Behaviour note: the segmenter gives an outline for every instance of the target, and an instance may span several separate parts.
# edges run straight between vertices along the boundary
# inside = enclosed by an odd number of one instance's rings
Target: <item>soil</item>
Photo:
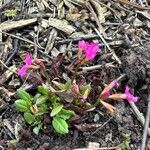
[[[85,148],[89,142],[96,142],[100,144],[100,147],[114,147],[118,145],[123,142],[123,134],[130,134],[130,140],[129,149],[134,150],[140,149],[141,142],[142,138],[143,128],[141,124],[135,116],[133,111],[129,104],[125,101],[116,102],[110,101],[116,108],[116,112],[112,113],[108,112],[105,108],[99,106],[93,111],[87,113],[82,116],[78,123],[94,123],[102,125],[98,128],[83,132],[76,129],[71,123],[69,135],[59,135],[49,126],[40,132],[39,135],[35,135],[32,131],[32,128],[23,121],[22,114],[15,109],[14,102],[17,98],[16,94],[9,98],[0,88],[0,99],[3,103],[3,106],[0,105],[0,150],[60,150],[72,150],[75,148]],[[104,64],[115,60],[111,57],[102,57],[109,53],[102,50],[102,55],[97,57],[92,63],[96,65],[97,64],[101,64],[102,66],[100,69],[94,70],[83,74],[78,76],[77,80],[78,82],[85,81],[91,84],[94,89],[90,95],[89,101],[93,102],[98,96],[97,90],[98,86],[104,87],[104,84],[109,84],[112,80],[117,79],[120,75],[125,74],[126,76],[122,79],[121,84],[118,90],[123,93],[124,87],[127,83],[134,91],[135,95],[139,96],[140,100],[136,104],[139,109],[145,116],[147,109],[148,96],[150,88],[150,41],[149,39],[145,42],[144,42],[138,46],[134,46],[134,47],[123,44],[116,48],[114,47],[115,52],[118,58],[119,58],[123,64],[119,65],[115,62],[116,67],[107,68]],[[61,54],[59,57],[53,58],[51,65],[47,64],[47,70],[49,70],[49,74],[52,78],[57,77],[63,78],[62,77],[63,72],[70,74],[66,68],[69,63]],[[0,80],[2,82],[0,85],[6,88],[10,91],[15,92],[15,90],[21,86],[23,82],[18,79],[18,77],[14,76],[15,77],[6,81]],[[16,128],[20,128],[18,135],[20,140],[17,143],[14,139],[16,138],[13,133]],[[36,86],[42,82],[39,78],[35,85],[29,88],[32,91],[36,90]],[[18,55],[20,52],[14,56],[13,61],[19,63],[19,59]],[[150,139],[148,136],[146,150],[150,149]],[[1,79],[2,79],[2,75],[6,69],[2,68],[0,70]],[[25,34],[29,32],[28,30],[32,30],[33,26],[28,29],[24,29]],[[23,42],[20,42],[20,50],[23,46],[25,50],[26,49]],[[12,80],[15,85],[9,84]],[[76,46],[76,41],[72,43]],[[31,82],[32,78],[27,81]],[[18,30],[19,33],[23,31]],[[42,54],[38,54],[39,57]],[[49,60],[46,56],[45,58]],[[9,62],[7,65],[9,66]],[[4,57],[8,58],[7,56]]]
[[[143,128],[137,119],[134,115],[132,110],[127,103],[123,102],[116,103],[117,111],[115,114],[106,114],[105,108],[97,108],[94,112],[90,113],[86,116],[84,116],[86,122],[93,122],[95,115],[100,116],[96,123],[102,124],[103,126],[100,130],[95,133],[94,131],[88,132],[84,132],[79,131],[72,127],[69,135],[64,136],[60,136],[55,133],[49,128],[46,134],[42,132],[37,136],[32,133],[28,125],[24,125],[24,127],[20,134],[21,137],[19,142],[17,144],[17,148],[15,147],[13,148],[13,144],[6,142],[12,139],[12,135],[8,129],[1,127],[0,135],[1,133],[0,145],[6,149],[20,149],[24,150],[28,148],[35,150],[41,150],[45,149],[60,150],[64,149],[67,150],[80,147],[84,147],[91,141],[100,143],[100,147],[111,147],[115,145],[119,145],[122,140],[122,135],[126,133],[131,133],[130,149],[136,150],[140,147]],[[140,100],[138,104],[140,110],[144,113],[146,112],[147,100],[148,91],[149,85],[150,74],[149,70],[150,62],[150,55],[149,50],[150,44],[146,43],[144,46],[123,50],[122,51],[123,54],[120,58],[123,63],[120,67],[120,72],[125,73],[127,76],[125,80],[129,85],[133,87],[138,95],[140,95]],[[13,105],[14,99],[10,99],[12,100],[8,103],[4,105],[7,105],[0,110],[3,119],[7,119],[11,122],[14,127],[17,119],[21,117],[19,113],[18,113]],[[111,80],[111,78],[118,78],[118,69],[106,70],[106,71],[109,76],[105,76],[105,78],[103,78],[103,82],[107,82]],[[102,70],[98,70],[101,74],[102,74]]]

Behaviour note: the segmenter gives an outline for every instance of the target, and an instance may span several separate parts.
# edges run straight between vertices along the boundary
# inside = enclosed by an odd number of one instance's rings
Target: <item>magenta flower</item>
[[[89,43],[83,40],[81,41],[79,41],[78,44],[79,49],[83,50],[84,54],[85,53],[87,61],[88,60],[93,60],[94,59],[96,55],[99,50],[99,47],[97,43]]]
[[[117,88],[118,88],[119,84],[117,80],[113,80],[112,82],[105,87],[100,96],[100,99],[106,99],[110,96],[110,92],[114,87]]]
[[[32,58],[31,54],[27,53],[26,56],[25,60],[25,64],[19,69],[18,74],[20,77],[24,77],[28,69],[28,68],[32,63]]]
[[[126,99],[129,103],[136,102],[137,102],[139,98],[133,95],[130,88],[127,86],[126,85],[125,90]]]
[[[89,44],[83,40],[82,40],[78,42],[78,48],[82,50],[86,49],[87,48],[87,44]]]
[[[99,48],[98,44],[94,43],[89,43],[91,44],[88,44],[86,49],[84,49],[85,54],[87,59],[89,60],[93,60],[95,57],[99,49]]]

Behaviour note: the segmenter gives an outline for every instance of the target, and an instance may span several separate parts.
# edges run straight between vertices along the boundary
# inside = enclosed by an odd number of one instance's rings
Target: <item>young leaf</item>
[[[16,108],[21,112],[30,112],[30,110],[31,104],[24,100],[20,99],[18,100],[16,100],[15,103]]]
[[[75,112],[71,110],[62,109],[57,115],[59,117],[65,120],[71,119],[69,118],[75,115]]]
[[[64,106],[60,104],[56,106],[55,106],[53,110],[51,112],[50,116],[52,117],[59,113],[63,107]]]
[[[53,126],[57,133],[64,134],[68,133],[69,132],[68,127],[68,125],[66,121],[59,117],[54,117],[52,123]]]
[[[29,103],[32,99],[29,93],[28,93],[24,90],[18,89],[17,92],[18,96],[22,99],[28,101]]]
[[[70,89],[71,89],[71,80],[68,80],[65,84],[65,89],[66,91]]]
[[[90,84],[86,84],[88,85],[83,86],[81,90],[81,94],[84,95],[84,94],[87,90],[89,94],[91,90],[92,89]]]
[[[31,113],[27,112],[24,113],[24,117],[25,121],[29,124],[32,124],[35,120],[35,118]]]
[[[38,105],[40,105],[46,102],[48,98],[46,95],[45,96],[41,96],[37,98],[36,103]]]
[[[39,134],[39,131],[42,127],[42,122],[41,124],[37,124],[39,125],[33,128],[33,132],[37,135]]]
[[[38,86],[38,92],[39,92],[44,95],[48,95],[49,93],[49,91],[46,87],[42,86]]]
[[[48,112],[48,106],[45,104],[40,104],[42,105],[38,106],[38,113],[35,114],[35,116],[40,116]]]
[[[59,98],[55,95],[53,95],[50,99],[52,104],[55,105],[58,99]]]
[[[56,81],[52,81],[60,90],[64,90],[65,86],[65,85]]]

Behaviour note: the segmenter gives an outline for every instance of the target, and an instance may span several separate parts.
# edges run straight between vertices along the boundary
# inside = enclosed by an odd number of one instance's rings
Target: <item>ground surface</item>
[[[82,39],[99,42],[101,46],[101,51],[97,56],[95,60],[88,65],[93,66],[98,64],[102,65],[101,68],[79,74],[77,78],[77,83],[84,82],[91,83],[93,90],[89,99],[93,103],[98,96],[96,88],[101,87],[125,73],[125,77],[121,80],[121,85],[118,90],[123,93],[125,84],[127,84],[134,89],[135,94],[141,98],[136,104],[140,111],[145,115],[147,108],[147,102],[150,84],[150,19],[149,10],[144,9],[150,6],[144,3],[143,6],[137,2],[126,5],[119,1],[117,2],[105,0],[99,2],[96,0],[86,2],[83,0],[78,1],[62,0],[58,1],[53,0],[38,2],[20,0],[20,1],[0,1],[0,16],[1,20],[0,29],[4,33],[0,33],[0,96],[0,149],[13,150],[13,149],[24,150],[28,149],[39,150],[68,150],[85,147],[90,141],[99,143],[101,147],[114,147],[123,142],[123,134],[130,134],[130,140],[129,149],[136,150],[140,148],[143,129],[142,125],[134,114],[132,109],[128,103],[124,101],[118,102],[111,102],[117,109],[115,113],[111,114],[102,107],[98,107],[93,111],[83,115],[77,124],[86,123],[102,124],[99,128],[94,129],[83,132],[78,130],[72,124],[69,135],[63,136],[57,135],[50,126],[45,130],[41,131],[38,135],[33,134],[31,128],[24,122],[20,112],[15,109],[14,102],[18,97],[15,93],[19,87],[24,86],[32,95],[38,85],[42,82],[34,76],[26,79],[21,79],[17,74],[10,72],[8,74],[9,69],[15,72],[23,63],[19,56],[27,51],[32,53],[34,57],[41,58],[45,60],[47,71],[52,79],[56,77],[63,80],[64,74],[71,78],[71,74],[67,67],[75,59],[77,52],[77,44],[78,40]],[[20,141],[16,142],[16,129],[22,127],[18,134],[19,140]],[[146,149],[150,149],[150,143],[148,142]],[[65,58],[61,55],[68,51]],[[112,63],[112,66],[107,66],[106,63]],[[104,36],[99,36],[100,32]],[[58,19],[53,21],[53,18]],[[47,23],[49,19],[49,24]]]

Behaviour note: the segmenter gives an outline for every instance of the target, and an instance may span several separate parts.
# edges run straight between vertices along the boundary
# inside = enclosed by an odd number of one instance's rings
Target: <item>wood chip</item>
[[[23,20],[15,21],[10,21],[4,22],[0,24],[0,31],[11,30],[17,28],[23,27],[31,24],[36,22],[37,20],[37,18],[31,18],[33,19],[28,19],[24,20],[23,18]]]
[[[67,21],[63,20],[61,20],[53,18],[49,18],[48,22],[50,26],[54,27],[66,33],[66,34],[70,34],[74,32],[75,30],[75,28],[73,26],[69,25]]]

